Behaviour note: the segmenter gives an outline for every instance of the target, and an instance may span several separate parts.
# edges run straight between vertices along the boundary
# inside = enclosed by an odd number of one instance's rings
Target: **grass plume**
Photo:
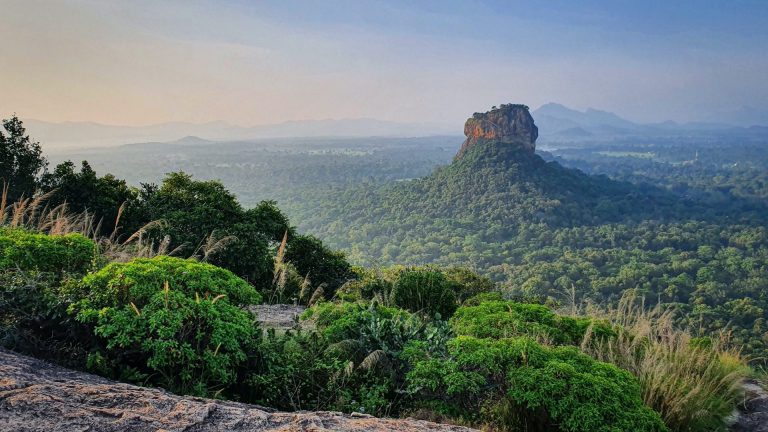
[[[622,328],[617,337],[603,340],[593,340],[589,333],[581,346],[583,350],[599,360],[614,364],[633,373],[640,382],[644,402],[662,415],[664,422],[674,431],[705,430],[724,430],[727,418],[743,397],[742,381],[751,373],[746,360],[735,348],[729,348],[727,334],[722,332],[718,337],[703,339],[694,338],[691,333],[675,327],[673,312],[657,307],[647,311],[642,301],[630,293],[623,298],[616,308],[595,313]]]

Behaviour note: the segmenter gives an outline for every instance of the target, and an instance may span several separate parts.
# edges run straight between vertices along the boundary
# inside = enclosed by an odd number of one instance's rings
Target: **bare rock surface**
[[[297,306],[286,304],[275,304],[273,305],[256,305],[248,306],[248,310],[252,313],[256,315],[256,319],[262,329],[273,329],[281,331],[285,331],[297,328],[299,325],[299,317],[305,311],[306,307],[302,306]]]
[[[739,407],[739,411],[734,416],[734,423],[730,430],[733,432],[768,432],[768,392],[755,381],[749,381],[744,384],[745,394],[745,402]]]
[[[125,431],[187,431],[194,432],[213,431],[347,431],[351,432],[406,431],[464,432],[472,429],[415,420],[380,419],[360,414],[347,415],[333,412],[307,412],[285,413],[247,404],[173,395],[164,391],[119,383],[89,374],[70,370],[35,359],[0,349],[0,431],[37,432],[93,431],[98,432]]]
[[[486,141],[493,141],[518,145],[532,154],[535,150],[535,142],[538,136],[538,130],[527,106],[516,104],[507,104],[483,113],[476,113],[466,121],[464,129],[466,139],[456,157],[460,158],[468,149],[477,144]]]

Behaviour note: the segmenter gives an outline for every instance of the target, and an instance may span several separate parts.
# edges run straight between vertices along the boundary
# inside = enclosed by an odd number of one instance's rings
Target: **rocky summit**
[[[490,111],[483,113],[476,113],[465,122],[464,133],[467,138],[464,142],[456,157],[460,158],[470,148],[482,142],[500,142],[519,146],[531,153],[535,152],[535,142],[538,136],[538,129],[529,111],[528,106],[519,104],[504,104],[497,108],[493,107]]]

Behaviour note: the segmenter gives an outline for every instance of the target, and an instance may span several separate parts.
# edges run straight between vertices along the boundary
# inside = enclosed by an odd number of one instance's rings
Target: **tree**
[[[315,287],[325,284],[325,297],[330,299],[339,287],[354,276],[350,265],[342,253],[330,250],[316,237],[309,235],[298,235],[288,240],[286,260],[294,265],[301,275],[308,275]]]
[[[99,178],[86,160],[82,162],[80,172],[76,172],[74,163],[68,160],[56,166],[53,172],[44,175],[41,182],[41,189],[46,192],[54,192],[48,200],[49,206],[55,206],[66,203],[69,210],[78,213],[88,211],[96,216],[97,220],[101,220],[101,234],[108,235],[113,232],[119,209],[125,204],[124,211],[121,217],[121,226],[138,224],[143,225],[147,220],[135,221],[134,208],[139,193],[134,189],[130,188],[125,181],[115,178],[111,173]]]
[[[324,283],[327,296],[352,276],[350,266],[342,254],[329,250],[316,238],[294,234],[288,220],[276,206],[274,202],[266,201],[252,209],[244,210],[233,194],[217,181],[198,181],[182,172],[168,174],[159,188],[152,185],[145,185],[139,196],[141,202],[135,212],[148,220],[161,220],[165,223],[151,230],[150,235],[156,241],[161,241],[166,235],[170,237],[172,250],[178,247],[180,256],[204,255],[210,263],[226,268],[263,290],[272,284],[275,250],[284,235],[288,233],[286,260],[294,265],[302,277],[307,275],[316,287]]]
[[[3,182],[8,188],[8,202],[14,202],[23,196],[30,197],[35,193],[39,185],[40,178],[47,168],[47,161],[42,155],[40,144],[31,140],[27,134],[22,122],[16,115],[10,118],[2,121],[5,134],[0,128],[0,176]]]
[[[172,248],[181,247],[181,253],[188,255],[195,251],[210,234],[229,235],[224,230],[231,225],[241,221],[243,211],[233,194],[226,190],[219,181],[194,181],[190,175],[181,172],[169,173],[159,188],[145,187],[144,199],[142,204],[149,220],[162,220],[166,222],[164,228],[158,229],[151,234],[161,240],[166,235],[170,236]]]

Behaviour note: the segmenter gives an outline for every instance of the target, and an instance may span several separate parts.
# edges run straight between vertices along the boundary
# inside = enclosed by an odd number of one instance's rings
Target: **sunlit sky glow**
[[[80,121],[132,125],[172,121],[203,122],[221,120],[247,126],[292,120],[365,117],[397,121],[460,124],[472,112],[505,102],[520,102],[535,107],[552,100],[576,108],[594,107],[609,110],[636,121],[697,120],[719,111],[748,106],[768,109],[768,1],[713,1],[703,0],[643,1],[369,1],[363,0],[281,1],[0,0],[0,115],[16,112],[22,117],[53,121]]]

